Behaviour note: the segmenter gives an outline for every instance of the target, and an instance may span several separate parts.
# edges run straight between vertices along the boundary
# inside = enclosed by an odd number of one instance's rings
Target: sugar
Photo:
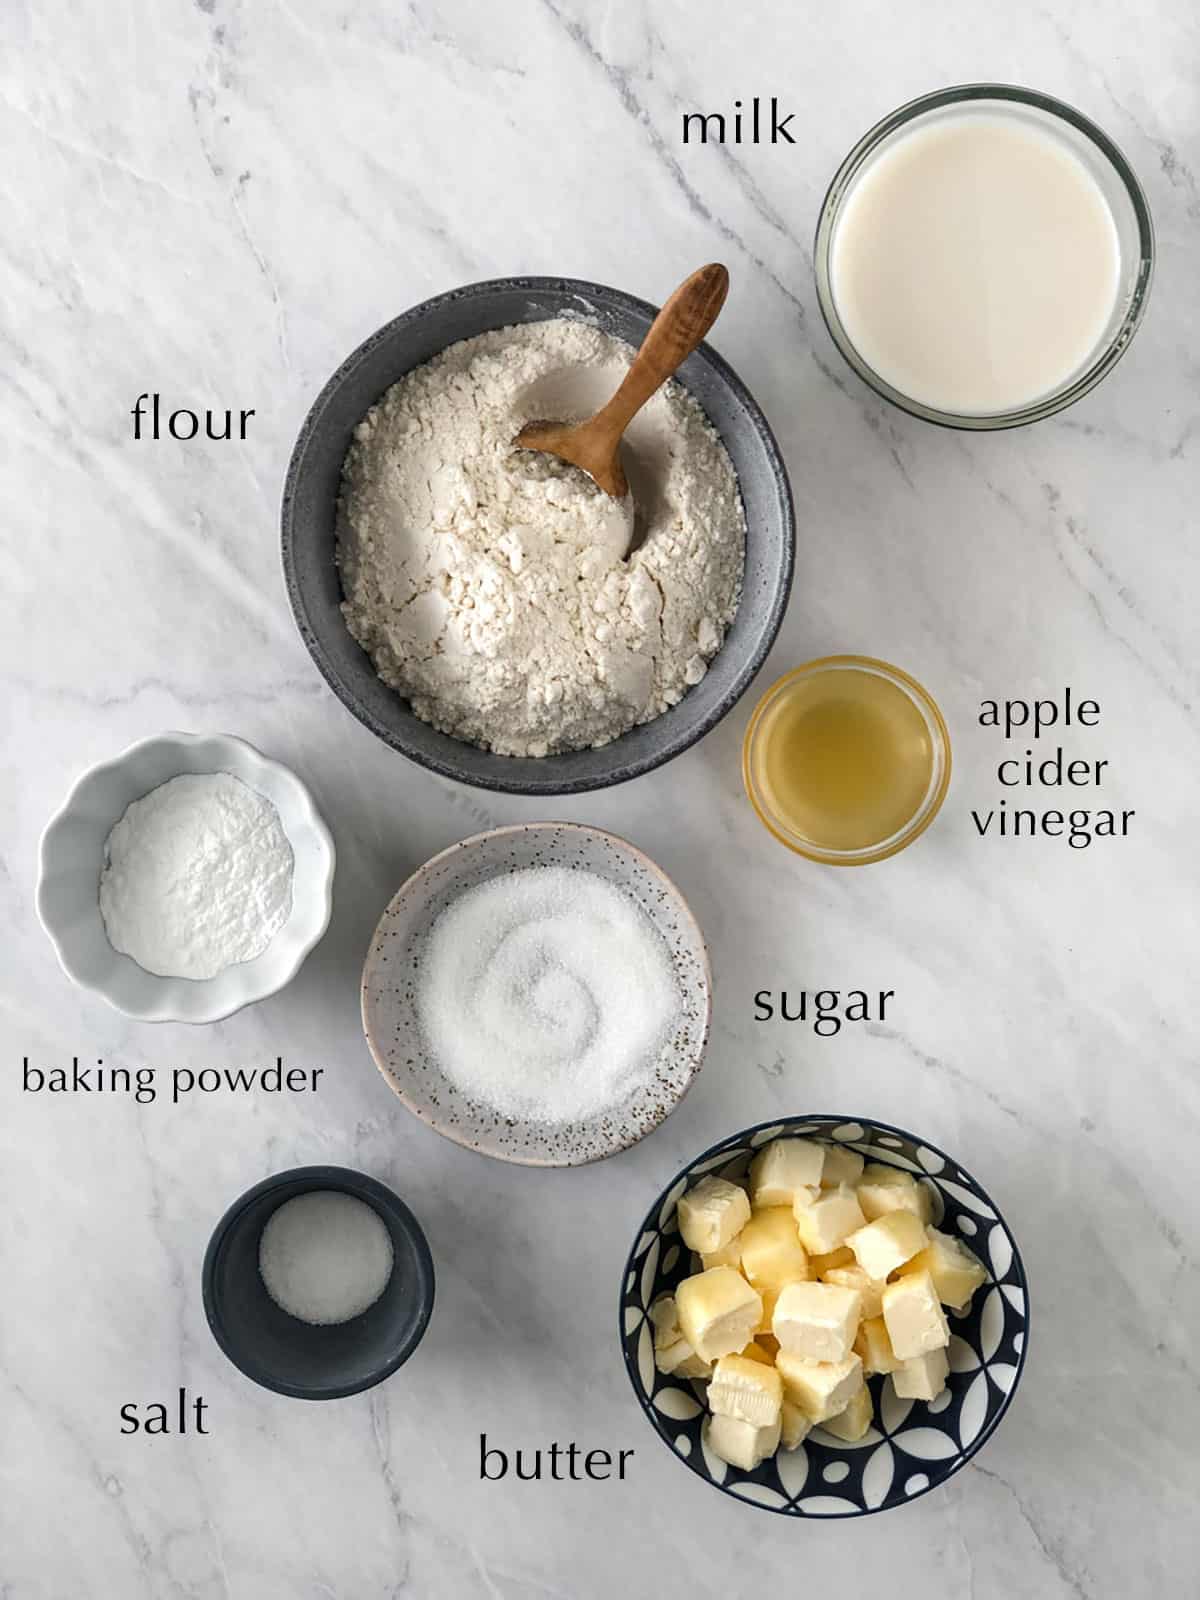
[[[259,1270],[269,1295],[282,1310],[301,1321],[318,1326],[344,1323],[366,1311],[384,1292],[393,1270],[393,1247],[387,1226],[370,1206],[353,1196],[334,1190],[314,1190],[283,1203],[270,1217],[260,1237]]]
[[[540,1124],[576,1123],[617,1107],[651,1077],[681,1013],[679,987],[668,945],[633,897],[597,873],[545,866],[518,870],[468,889],[441,912],[431,928],[417,983],[416,1010],[429,1052],[444,1075],[462,1092],[504,1116]]]

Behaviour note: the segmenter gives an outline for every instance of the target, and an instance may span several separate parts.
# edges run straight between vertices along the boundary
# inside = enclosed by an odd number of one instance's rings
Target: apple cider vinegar
[[[949,740],[939,711],[924,689],[894,667],[863,657],[832,657],[798,669],[772,686],[756,709],[746,739],[744,770],[748,793],[762,820],[781,840],[800,853],[838,865],[877,860],[894,853],[922,832],[939,807],[949,779]]]

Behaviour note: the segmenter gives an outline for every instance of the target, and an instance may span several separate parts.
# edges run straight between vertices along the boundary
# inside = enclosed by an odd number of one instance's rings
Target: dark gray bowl
[[[393,748],[442,776],[486,788],[531,795],[575,793],[623,782],[659,766],[694,744],[728,712],[750,684],[770,649],[786,609],[794,562],[794,517],[787,475],[770,426],[739,378],[711,348],[704,344],[684,363],[678,375],[720,433],[738,475],[747,521],[745,585],[738,613],[705,678],[668,712],[604,747],[537,759],[499,756],[443,734],[414,716],[405,700],[379,680],[367,655],[351,636],[340,613],[341,589],[335,562],[335,517],[341,470],[355,424],[394,382],[453,343],[488,330],[573,313],[594,319],[606,332],[638,345],[657,309],[625,292],[580,280],[522,276],[467,285],[418,305],[375,333],[346,360],[324,387],[304,423],[290,462],[282,504],[282,554],[288,594],[301,636],[330,687],[357,718]]]
[[[368,1176],[341,1167],[315,1166],[291,1170],[265,1179],[242,1195],[221,1218],[210,1240],[203,1266],[203,1301],[210,1328],[226,1357],[250,1379],[279,1394],[314,1400],[340,1398],[370,1388],[397,1371],[418,1345],[430,1318],[434,1299],[434,1270],[422,1228],[406,1205],[389,1189]],[[268,1219],[282,1204],[302,1193],[331,1189],[350,1194],[371,1206],[387,1226],[395,1255],[392,1275],[381,1297],[359,1316],[338,1325],[313,1326],[290,1316],[269,1297],[259,1272],[259,1240]]]

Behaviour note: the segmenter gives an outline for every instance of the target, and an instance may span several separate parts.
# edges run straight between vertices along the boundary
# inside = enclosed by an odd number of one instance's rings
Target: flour
[[[674,381],[648,402],[627,433],[622,457],[638,508],[640,544],[628,561],[614,537],[614,503],[581,474],[546,456],[511,448],[522,424],[538,418],[575,420],[596,410],[615,390],[632,356],[630,348],[583,321],[558,319],[496,330],[456,344],[394,385],[359,425],[346,459],[337,521],[347,626],[370,655],[381,678],[409,699],[415,714],[447,733],[506,755],[536,756],[605,744],[674,706],[704,675],[737,608],[744,561],[745,520],[732,463],[698,404]]]
[[[251,960],[263,952],[291,913],[293,854],[273,804],[231,774],[215,773],[175,777],[129,806],[108,837],[99,888],[100,909],[110,944],[153,974],[196,979],[211,978],[231,964]]]

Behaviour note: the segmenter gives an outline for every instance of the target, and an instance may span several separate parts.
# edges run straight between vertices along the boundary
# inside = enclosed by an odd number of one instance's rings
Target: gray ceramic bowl
[[[745,585],[738,613],[705,678],[668,712],[604,747],[537,759],[499,756],[443,734],[414,716],[406,701],[378,679],[369,658],[348,632],[339,608],[342,597],[335,561],[335,514],[342,466],[355,424],[394,382],[453,343],[502,326],[550,319],[565,312],[595,320],[605,331],[637,346],[658,309],[621,291],[580,280],[524,276],[471,284],[418,305],[375,333],[344,362],[318,396],[295,446],[286,481],[282,510],[282,552],[287,589],[300,634],[330,687],[357,718],[394,749],[443,776],[485,788],[532,795],[575,793],[616,784],[658,767],[695,743],[729,711],[750,684],[771,647],[787,605],[794,560],[794,519],[789,484],[777,444],[763,415],[735,372],[706,344],[685,361],[678,374],[720,434],[738,475],[747,521]]]
[[[387,1187],[365,1174],[334,1166],[313,1166],[280,1173],[263,1180],[236,1200],[216,1226],[206,1253],[202,1273],[203,1302],[210,1329],[226,1357],[253,1381],[275,1392],[297,1398],[316,1400],[341,1398],[374,1386],[397,1370],[416,1349],[431,1316],[434,1298],[434,1268],[424,1233],[408,1207]],[[291,1317],[269,1297],[259,1271],[259,1240],[272,1214],[287,1201],[318,1189],[350,1194],[372,1207],[388,1229],[394,1252],[393,1272],[380,1298],[360,1315],[340,1324],[315,1326]]]

